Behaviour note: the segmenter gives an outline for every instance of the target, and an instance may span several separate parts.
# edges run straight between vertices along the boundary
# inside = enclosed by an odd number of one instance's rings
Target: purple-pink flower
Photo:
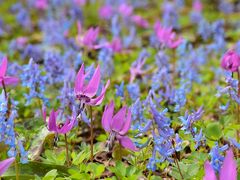
[[[120,5],[118,9],[118,12],[124,17],[130,17],[128,16],[132,15],[133,11],[133,7],[125,3],[124,3]]]
[[[120,109],[115,115],[113,115],[114,111],[114,103],[113,101],[108,105],[106,106],[102,117],[102,125],[105,131],[109,133],[110,133],[110,139],[114,141],[116,138],[122,146],[133,151],[137,151],[138,149],[134,144],[130,138],[125,134],[127,134],[129,129],[130,129],[131,123],[131,113],[130,109],[125,106]]]
[[[139,15],[135,15],[131,16],[131,19],[134,23],[143,28],[148,28],[149,26],[149,25],[148,21],[144,19],[144,18]]]
[[[146,61],[146,58],[142,58],[134,62],[130,68],[130,75],[131,73],[130,78],[130,83],[132,83],[135,79],[136,77],[144,75],[147,71],[142,69]]]
[[[57,124],[57,119],[59,110],[55,112],[53,108],[52,110],[49,117],[48,122],[46,120],[46,111],[45,106],[42,111],[44,121],[45,121],[46,124],[47,122],[47,127],[49,131],[52,131],[59,134],[65,134],[69,132],[74,126],[76,121],[76,119],[73,115],[71,119],[67,119],[65,123],[64,124],[60,123],[61,124]]]
[[[12,156],[11,158],[9,158],[0,162],[0,176],[2,176],[9,167],[15,160],[14,156],[13,158]]]
[[[112,6],[108,5],[106,5],[102,6],[99,10],[99,14],[100,18],[104,19],[108,19],[111,18],[112,14],[113,14],[113,10]]]
[[[108,80],[105,86],[102,90],[99,96],[95,97],[97,93],[100,84],[101,76],[99,64],[97,67],[92,77],[88,83],[86,85],[85,81],[85,77],[88,75],[84,73],[84,64],[82,64],[80,69],[76,77],[75,81],[75,85],[74,89],[76,97],[82,104],[86,104],[91,106],[95,106],[101,104],[105,96],[106,89],[107,89],[110,83],[110,80]]]
[[[182,42],[183,39],[181,37],[179,38],[176,37],[176,33],[172,31],[172,28],[170,27],[162,27],[159,21],[157,21],[154,26],[154,30],[158,40],[161,44],[162,45],[165,47],[171,48],[175,48],[179,46]]]
[[[223,56],[221,62],[221,67],[226,70],[233,72],[237,72],[240,65],[240,56],[232,49],[228,50]]]
[[[116,37],[115,37],[110,44],[106,45],[114,51],[112,52],[121,52],[122,50],[122,42],[120,38]]]
[[[48,4],[47,0],[36,0],[35,3],[35,7],[40,10],[44,10],[47,9],[48,5]]]
[[[193,3],[193,10],[197,12],[201,12],[203,7],[202,6],[201,0],[195,0]]]
[[[20,80],[16,77],[14,77],[6,76],[7,68],[7,66],[8,62],[7,57],[4,57],[2,61],[2,63],[0,67],[0,87],[2,87],[4,85],[16,85],[19,81]]]
[[[84,6],[86,4],[86,0],[74,0],[75,3],[80,6]]]
[[[98,37],[99,31],[99,27],[95,28],[92,27],[86,31],[84,35],[82,37],[82,27],[80,22],[77,22],[78,31],[77,40],[80,44],[81,45],[88,47],[90,49],[96,49],[100,48],[100,46],[96,44],[97,39]]]
[[[222,180],[237,180],[237,165],[234,159],[234,157],[232,149],[231,149],[227,151],[226,156],[225,158],[219,174],[219,179]],[[206,161],[204,166],[205,172],[204,180],[217,180],[217,176],[215,174],[214,170],[209,162],[210,161]]]

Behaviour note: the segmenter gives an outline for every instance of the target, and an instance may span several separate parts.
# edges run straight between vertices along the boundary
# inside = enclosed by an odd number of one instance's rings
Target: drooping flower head
[[[172,31],[172,28],[170,27],[164,27],[159,23],[161,22],[157,21],[154,26],[154,30],[158,40],[160,42],[161,46],[167,47],[170,48],[175,48],[179,46],[182,42],[183,39],[181,37],[179,38],[176,37],[176,33]]]
[[[15,160],[15,159],[16,158],[12,157],[10,158],[9,158],[0,162],[0,176],[2,176],[9,167]]]
[[[14,77],[6,76],[7,68],[7,66],[8,62],[7,57],[4,57],[2,61],[2,64],[0,66],[0,87],[1,87],[4,85],[2,84],[7,85],[16,85],[19,81],[20,80],[16,77]]]
[[[118,12],[124,17],[129,17],[133,12],[133,7],[125,3],[124,3],[120,5],[118,9]]]
[[[240,56],[234,51],[236,50],[231,49],[227,51],[223,56],[221,62],[221,67],[226,70],[229,71],[233,72],[237,72],[240,65]]]
[[[112,144],[116,138],[122,146],[126,148],[131,150],[136,151],[138,150],[130,138],[126,135],[128,132],[130,128],[131,124],[131,110],[125,106],[120,109],[115,115],[113,115],[114,111],[114,103],[113,101],[108,105],[106,106],[102,117],[102,126],[106,132],[110,133],[110,140],[109,144]],[[110,149],[112,148],[111,146]]]
[[[234,157],[232,149],[231,149],[227,151],[226,156],[225,158],[219,174],[219,179],[222,180],[237,180],[237,165],[234,159]],[[206,161],[204,167],[205,171],[205,175],[203,179],[206,180],[217,180],[217,177],[214,171],[214,170],[209,162],[210,161]]]
[[[35,7],[40,10],[44,10],[47,9],[48,5],[48,4],[47,0],[36,0],[35,3]]]
[[[196,12],[201,12],[203,7],[202,8],[202,4],[200,0],[195,0],[193,3],[193,10],[198,11]]]
[[[100,18],[105,19],[110,19],[113,13],[113,9],[112,6],[108,5],[106,5],[102,6],[99,10],[99,14]]]
[[[97,38],[98,38],[99,31],[99,27],[95,28],[92,27],[86,31],[84,35],[81,35],[82,27],[80,22],[77,22],[78,31],[77,40],[80,44],[81,45],[83,45],[90,49],[98,49],[99,47],[96,43]]]
[[[52,109],[52,110],[49,117],[48,121],[46,121],[46,109],[47,108],[43,107],[42,112],[44,121],[45,121],[46,124],[47,122],[47,127],[49,131],[52,131],[59,134],[65,134],[69,132],[74,126],[76,121],[76,119],[74,115],[70,118],[72,119],[67,119],[64,124],[59,124],[58,126],[57,122],[57,118],[59,113],[59,109],[58,111],[54,111],[54,109]]]
[[[99,96],[95,97],[99,88],[100,84],[101,77],[100,70],[100,66],[98,65],[92,77],[89,81],[87,85],[85,82],[86,77],[88,74],[89,73],[85,74],[84,71],[84,64],[82,64],[80,69],[76,77],[75,81],[75,85],[74,90],[76,97],[81,103],[82,104],[86,104],[91,106],[95,106],[101,104],[105,96],[106,89],[107,89],[110,83],[110,80],[108,80],[105,86],[102,90]]]
[[[148,21],[141,16],[139,15],[133,15],[132,17],[131,15],[131,20],[137,25],[143,28],[148,28],[149,26],[149,25]]]

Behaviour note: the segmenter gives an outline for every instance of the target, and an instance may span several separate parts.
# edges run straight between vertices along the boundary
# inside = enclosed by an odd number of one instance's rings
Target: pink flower
[[[135,151],[139,150],[138,149],[134,144],[131,139],[127,136],[126,135],[131,125],[131,113],[130,109],[125,106],[120,109],[115,115],[113,115],[114,111],[114,103],[113,101],[108,105],[106,106],[102,117],[102,125],[105,131],[110,133],[110,138],[114,143],[115,138],[117,139],[122,146],[128,149]]]
[[[74,0],[75,3],[80,6],[84,6],[86,4],[86,0]]]
[[[7,66],[8,62],[7,57],[4,57],[2,61],[2,63],[0,67],[0,87],[1,87],[4,85],[2,84],[7,85],[16,85],[19,81],[17,77],[13,77],[7,76],[5,75],[7,70]]]
[[[125,3],[124,3],[120,5],[118,9],[118,11],[121,15],[125,17],[130,17],[128,16],[132,15],[133,10],[132,6],[129,5]]]
[[[240,56],[233,50],[231,49],[227,51],[223,56],[221,62],[221,67],[226,70],[233,72],[237,72],[238,70],[239,65],[240,67]]]
[[[172,28],[162,27],[159,21],[157,21],[154,26],[155,33],[157,37],[159,42],[164,46],[168,47],[169,48],[175,48],[179,46],[182,42],[182,38],[176,38],[176,33],[172,31]]]
[[[18,46],[22,46],[26,45],[26,44],[28,40],[28,38],[26,37],[18,37],[16,40]]]
[[[47,9],[48,5],[48,4],[47,0],[36,0],[35,3],[35,7],[40,10],[44,10]]]
[[[81,23],[79,22],[77,22],[78,31],[77,40],[80,44],[81,45],[83,45],[89,48],[90,49],[98,49],[99,47],[99,45],[95,44],[99,33],[99,27],[95,28],[91,28],[87,30],[85,34],[82,36],[81,37],[82,26],[81,28]]]
[[[121,52],[122,50],[122,43],[120,38],[117,37],[113,39],[112,42],[107,46],[110,48],[115,52]]]
[[[223,164],[220,171],[219,178],[221,180],[237,180],[237,165],[234,159],[234,155],[233,154],[232,149],[231,149],[227,151],[226,156],[224,160]],[[204,167],[205,171],[205,175],[203,179],[206,180],[217,180],[217,176],[216,176],[214,171],[209,162],[207,161],[206,160]]]
[[[108,19],[112,16],[113,12],[112,6],[108,5],[105,5],[101,7],[99,11],[99,14],[100,18],[104,19]]]
[[[148,21],[144,19],[144,18],[139,15],[133,15],[131,18],[131,20],[139,26],[143,28],[148,28],[149,26],[149,25]]]
[[[42,111],[44,121],[48,124],[47,127],[49,131],[52,131],[59,134],[65,134],[69,132],[74,126],[76,121],[76,118],[73,116],[70,121],[68,118],[64,124],[59,124],[58,126],[56,120],[57,122],[58,112],[60,111],[54,111],[54,109],[52,109],[48,122],[46,120],[46,111],[45,106]]]
[[[142,69],[145,63],[146,59],[147,58],[142,58],[138,60],[133,63],[130,69],[130,75],[131,73],[130,79],[130,83],[132,83],[138,75],[139,76],[140,76],[146,73],[146,72],[147,71]]]
[[[94,96],[96,96],[100,83],[101,77],[99,64],[97,67],[91,79],[87,84],[84,82],[87,75],[88,74],[84,74],[84,64],[82,64],[80,69],[76,77],[75,82],[75,87],[74,89],[76,97],[82,104],[86,104],[91,106],[95,106],[101,104],[105,96],[106,89],[107,89],[110,83],[110,80],[108,80],[105,86],[102,90],[99,96],[94,98]]]
[[[193,10],[197,12],[201,12],[202,10],[202,5],[201,0],[195,0],[193,4]]]
[[[0,176],[2,176],[9,167],[15,160],[14,156],[13,158],[12,156],[11,158],[9,158],[0,162]]]

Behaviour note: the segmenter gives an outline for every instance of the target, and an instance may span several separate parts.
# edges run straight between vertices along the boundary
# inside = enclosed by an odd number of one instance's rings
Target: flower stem
[[[16,160],[15,160],[15,172],[16,172],[16,180],[19,180],[19,169],[18,168],[17,158],[16,158]],[[16,156],[17,157],[17,156]]]
[[[174,158],[175,164],[176,164],[180,174],[182,180],[184,179],[183,176],[183,175],[180,168],[177,157],[177,153],[175,148],[174,141],[172,141],[172,145],[174,149],[175,153]]]
[[[67,134],[64,134],[65,138],[65,144],[66,152],[66,156],[67,166],[70,166],[69,156],[68,149]]]
[[[238,69],[238,73],[237,71],[238,75],[238,97],[240,97],[240,66]],[[237,112],[237,122],[239,125],[240,121],[240,106],[238,103]],[[239,142],[240,138],[240,132],[238,129],[237,131],[237,139]],[[237,158],[239,155],[239,150],[237,150]]]
[[[90,141],[91,145],[90,146],[91,154],[90,159],[92,163],[93,161],[93,125],[92,112],[92,108],[90,105],[90,139],[91,143]]]
[[[7,99],[7,94],[6,87],[3,79],[2,82],[2,86],[4,91],[5,99]]]

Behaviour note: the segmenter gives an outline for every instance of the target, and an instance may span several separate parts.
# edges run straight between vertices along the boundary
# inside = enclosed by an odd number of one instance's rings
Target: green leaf
[[[54,180],[58,174],[56,169],[54,169],[50,171],[41,179],[44,180]]]
[[[100,177],[105,170],[105,166],[101,164],[97,165],[97,167],[95,168],[95,172],[93,172],[95,175],[95,177]]]
[[[206,128],[206,136],[211,139],[214,140],[219,140],[222,136],[223,135],[222,132],[220,124],[218,122],[215,122],[208,124]]]
[[[33,179],[38,176],[39,178],[43,177],[50,171],[54,169],[54,170],[58,170],[57,171],[60,176],[65,176],[69,174],[67,171],[67,169],[65,166],[55,165],[46,164],[38,162],[30,162],[27,164],[18,164],[19,170],[19,175],[21,180],[29,179]],[[2,177],[4,177],[4,179],[14,179],[15,175],[15,167],[13,166],[11,166],[4,174]]]

